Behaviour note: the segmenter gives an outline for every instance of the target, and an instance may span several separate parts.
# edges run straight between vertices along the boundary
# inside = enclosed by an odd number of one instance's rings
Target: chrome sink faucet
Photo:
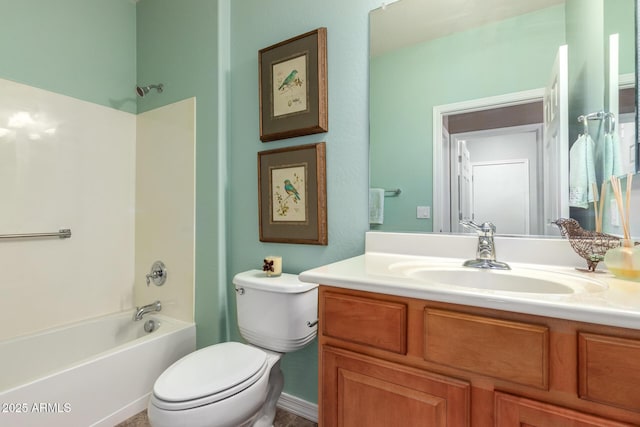
[[[159,300],[150,304],[142,306],[143,307],[136,307],[136,311],[133,318],[134,322],[142,319],[144,315],[153,312],[161,311],[162,306],[160,301]]]
[[[480,225],[468,220],[464,220],[459,223],[467,228],[471,229],[477,232],[479,240],[477,248],[476,259],[465,261],[462,266],[486,269],[490,269],[509,270],[510,268],[508,264],[496,260],[495,249],[494,236],[496,229],[495,225],[489,222],[486,222]]]

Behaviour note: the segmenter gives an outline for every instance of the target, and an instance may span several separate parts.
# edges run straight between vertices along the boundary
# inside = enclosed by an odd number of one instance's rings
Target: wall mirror
[[[636,0],[431,0],[400,0],[370,12],[370,222],[372,230],[414,232],[461,232],[459,218],[494,222],[499,234],[528,235],[560,235],[548,222],[561,216],[575,217],[586,229],[594,226],[589,190],[583,195],[569,189],[581,188],[582,176],[570,176],[568,164],[578,158],[569,148],[587,133],[597,147],[609,138],[616,147],[616,175],[638,171],[637,161],[635,67],[636,38],[635,31]],[[599,185],[610,172],[610,154],[596,148],[592,164],[573,168],[573,173],[582,172]]]

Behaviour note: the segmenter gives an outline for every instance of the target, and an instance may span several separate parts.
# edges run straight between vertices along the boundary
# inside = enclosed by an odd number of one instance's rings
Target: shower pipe
[[[0,239],[11,239],[32,238],[55,237],[59,237],[60,239],[69,238],[71,237],[71,229],[61,229],[57,232],[45,233],[35,233],[13,234],[8,234],[0,235]]]

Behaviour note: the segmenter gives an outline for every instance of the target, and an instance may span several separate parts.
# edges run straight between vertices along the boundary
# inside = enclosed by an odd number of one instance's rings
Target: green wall
[[[608,38],[610,34],[618,33],[620,42],[619,51],[619,70],[620,74],[634,73],[635,67],[634,56],[635,58],[635,13],[634,15],[635,4],[635,0],[604,0],[604,32],[606,47],[608,44]]]
[[[432,205],[432,112],[434,106],[544,87],[547,83],[558,47],[565,43],[564,24],[564,6],[560,5],[391,52],[371,59],[371,187],[402,188],[401,197],[386,197],[384,225],[371,227],[378,230],[432,231],[432,220],[416,219],[416,205]]]
[[[252,0],[232,0],[231,5],[231,65],[229,165],[230,200],[229,241],[229,277],[238,272],[261,267],[262,258],[267,255],[282,255],[284,272],[295,273],[327,263],[364,253],[364,233],[368,228],[367,212],[368,190],[368,12],[382,3],[378,0],[326,0],[321,2],[309,0],[295,2]],[[327,27],[329,133],[320,134],[267,143],[259,141],[258,72],[258,50],[321,26]],[[326,141],[328,225],[329,246],[259,243],[257,191],[257,151]],[[317,346],[315,342],[305,349],[285,356],[283,363],[285,378],[285,391],[315,403],[317,399]],[[235,319],[234,292],[229,291],[230,319]],[[232,326],[233,338],[238,339],[237,328]],[[225,285],[232,290],[230,281]]]
[[[169,0],[142,0],[138,5],[138,81],[143,84],[162,82],[166,87],[162,96],[150,96],[139,101],[140,111],[192,96],[197,96],[197,194],[196,316],[199,347],[224,340],[228,331],[229,339],[241,340],[235,319],[235,294],[231,280],[237,272],[261,267],[263,257],[272,254],[283,255],[285,272],[293,273],[362,253],[364,248],[364,234],[367,229],[368,165],[368,11],[381,3],[363,0],[345,3],[335,0],[320,4],[309,0],[293,3],[252,0],[192,0],[177,2]],[[329,132],[265,144],[259,141],[258,96],[258,50],[321,26],[328,28]],[[320,141],[327,143],[327,185],[329,246],[260,243],[258,235],[257,151]],[[286,380],[285,392],[313,402],[317,401],[317,346],[315,342],[304,350],[284,356],[283,367]]]
[[[135,26],[136,6],[131,0],[58,0],[54,1],[32,0],[0,0],[0,8],[3,18],[0,27],[0,51],[2,55],[0,62],[0,77],[98,104],[129,112],[136,113],[135,80],[136,61]]]
[[[138,5],[138,81],[144,84],[162,82],[167,86],[162,96],[150,96],[139,101],[140,111],[192,96],[197,96],[197,202],[196,314],[199,347],[226,339],[227,330],[231,339],[240,340],[235,319],[235,294],[231,280],[237,272],[261,267],[263,257],[272,254],[283,255],[285,272],[293,273],[362,253],[364,248],[364,234],[367,229],[368,165],[368,11],[380,4],[369,0],[362,0],[345,3],[335,0],[321,4],[308,0],[291,4],[253,0],[216,1],[192,0],[177,2],[169,0],[142,0]],[[258,96],[258,50],[321,26],[328,28],[329,133],[265,143],[259,141]],[[260,243],[258,235],[257,151],[320,141],[327,143],[327,185],[329,246]],[[284,356],[283,367],[286,380],[285,392],[313,402],[317,401],[317,346],[315,342],[304,350]]]
[[[153,91],[139,101],[140,112],[196,96],[196,277],[195,308],[198,348],[227,339],[227,311],[226,288],[220,284],[226,282],[225,249],[225,210],[226,154],[224,84],[219,82],[219,69],[225,69],[227,65],[224,55],[228,48],[228,36],[225,31],[228,15],[225,3],[212,0],[141,0],[137,8],[137,81],[143,85],[164,83],[164,90],[161,95]]]

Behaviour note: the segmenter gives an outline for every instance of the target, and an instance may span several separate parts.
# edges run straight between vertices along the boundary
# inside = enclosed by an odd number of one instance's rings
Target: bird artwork
[[[575,252],[587,261],[587,270],[592,272],[595,271],[598,263],[604,260],[605,253],[610,249],[620,247],[623,239],[609,234],[587,230],[583,229],[575,219],[569,218],[561,218],[551,222],[558,226],[563,236],[568,238],[571,246]]]
[[[279,87],[278,90],[282,90],[284,88],[288,87],[292,84],[293,84],[295,80],[298,73],[298,71],[294,69],[295,70],[292,70]]]
[[[286,179],[284,188],[286,192],[289,196],[295,196],[296,201],[297,200],[301,200],[300,196],[297,190],[293,185],[289,179]]]

